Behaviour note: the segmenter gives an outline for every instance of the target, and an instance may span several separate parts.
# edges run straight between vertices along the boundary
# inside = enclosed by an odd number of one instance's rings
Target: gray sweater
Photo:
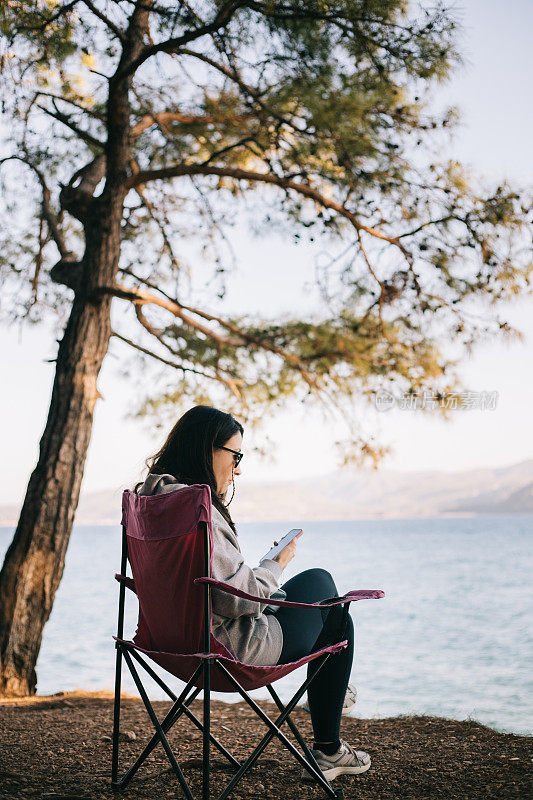
[[[213,633],[217,639],[229,649],[240,662],[256,665],[272,665],[277,663],[282,650],[283,636],[281,626],[274,614],[263,614],[266,604],[245,600],[213,588],[212,595]],[[268,559],[262,560],[259,566],[252,569],[245,564],[240,548],[238,538],[220,512],[212,505],[213,550],[212,577],[250,594],[268,599],[278,587],[283,568],[278,562]],[[142,495],[152,495],[174,491],[186,485],[177,482],[175,477],[169,474],[159,475],[150,474],[137,492]]]

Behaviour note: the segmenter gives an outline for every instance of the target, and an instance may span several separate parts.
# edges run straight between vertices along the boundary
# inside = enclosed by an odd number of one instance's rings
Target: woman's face
[[[241,475],[241,470],[239,466],[234,467],[234,461],[233,454],[227,450],[219,448],[213,448],[213,469],[217,485],[217,489],[218,493],[223,495],[231,484],[233,475]],[[242,434],[239,431],[224,443],[224,447],[236,451],[241,451],[242,445]]]

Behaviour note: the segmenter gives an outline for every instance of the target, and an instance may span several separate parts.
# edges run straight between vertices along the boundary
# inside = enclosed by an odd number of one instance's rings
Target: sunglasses
[[[244,454],[243,453],[243,452],[233,450],[229,448],[222,446],[223,447],[219,447],[219,449],[225,450],[233,454],[233,467],[237,467],[240,463]]]

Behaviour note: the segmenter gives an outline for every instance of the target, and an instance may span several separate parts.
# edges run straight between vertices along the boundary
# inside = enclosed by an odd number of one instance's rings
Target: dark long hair
[[[172,429],[167,439],[159,451],[145,462],[151,474],[171,474],[182,484],[206,484],[210,486],[213,504],[227,521],[235,533],[235,526],[227,508],[223,503],[224,496],[218,493],[216,480],[213,468],[213,448],[224,446],[229,439],[237,433],[244,433],[243,427],[232,415],[209,406],[200,405],[192,408],[179,419]],[[136,484],[135,491],[143,484]]]

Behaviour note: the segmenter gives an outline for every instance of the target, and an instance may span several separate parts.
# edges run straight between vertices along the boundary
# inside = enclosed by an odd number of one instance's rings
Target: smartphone
[[[265,559],[274,559],[284,548],[289,542],[302,532],[302,529],[293,529],[283,536],[283,538],[279,541],[278,545],[270,549],[266,555],[262,557],[261,561]]]

